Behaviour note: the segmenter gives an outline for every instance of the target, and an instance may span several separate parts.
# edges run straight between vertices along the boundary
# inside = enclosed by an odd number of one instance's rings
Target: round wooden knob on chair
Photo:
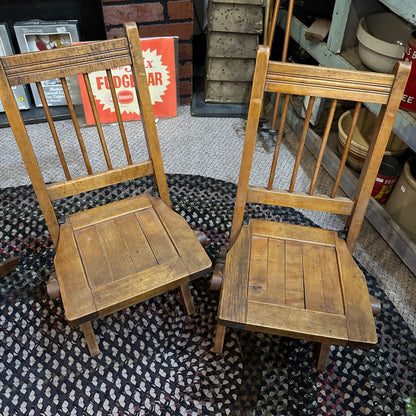
[[[57,299],[60,297],[60,293],[59,284],[56,278],[56,274],[54,273],[50,275],[50,276],[47,283],[47,291],[48,295],[52,300]]]

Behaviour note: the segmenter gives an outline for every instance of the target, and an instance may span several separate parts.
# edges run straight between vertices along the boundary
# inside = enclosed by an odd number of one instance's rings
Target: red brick
[[[187,22],[185,23],[174,23],[162,25],[163,24],[144,26],[139,26],[139,32],[141,37],[170,36],[178,36],[180,40],[191,40],[193,33],[193,22]]]
[[[180,97],[180,105],[186,105],[191,104],[192,100],[192,97],[190,96],[188,97]]]
[[[119,28],[114,28],[108,31],[107,32],[107,39],[111,39],[125,37],[125,32],[123,28],[121,27]]]
[[[142,4],[120,5],[104,6],[103,9],[104,21],[106,25],[118,25],[128,21],[134,21],[138,23],[164,21],[163,6],[161,3],[140,3]]]
[[[182,65],[179,65],[179,77],[180,79],[185,78],[191,78],[192,76],[192,63],[190,62],[188,62]]]
[[[192,19],[193,17],[193,5],[191,1],[189,0],[179,0],[177,1],[169,1],[168,4],[168,14],[170,19],[178,19],[176,20],[185,19]]]
[[[179,54],[178,52],[179,60],[181,61],[188,60],[192,60],[193,53],[192,52],[192,44],[179,44]]]
[[[180,81],[179,84],[179,91],[181,96],[193,95],[192,94],[192,82],[190,81]]]

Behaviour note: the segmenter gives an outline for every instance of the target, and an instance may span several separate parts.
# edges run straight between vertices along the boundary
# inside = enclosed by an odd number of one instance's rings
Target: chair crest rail
[[[56,49],[31,53],[29,59],[27,54],[14,55],[2,57],[2,62],[11,87],[12,86],[20,85],[55,78],[60,78],[64,72],[66,77],[101,70],[113,68],[132,64],[127,39],[121,38],[99,42],[94,42],[77,45],[60,49]],[[110,51],[108,45],[112,48]]]
[[[391,85],[395,75],[389,74],[379,74],[369,73],[368,83],[364,83],[358,79],[354,78],[354,71],[349,70],[335,71],[327,68],[313,67],[313,72],[309,69],[309,74],[302,73],[298,70],[305,66],[299,64],[285,63],[278,63],[271,61],[268,68],[265,91],[290,94],[294,93],[302,95],[336,98],[346,100],[366,102],[367,101],[382,104],[386,104],[391,92]]]

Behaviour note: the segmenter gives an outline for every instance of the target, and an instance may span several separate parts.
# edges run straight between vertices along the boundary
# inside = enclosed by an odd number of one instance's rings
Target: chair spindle
[[[291,26],[294,6],[295,0],[290,0],[287,9],[287,16],[285,32],[281,62],[286,62],[289,43],[290,37]],[[274,10],[271,31],[268,41],[268,45],[271,49],[272,47],[275,30],[277,23],[278,12],[280,8],[280,0],[275,3],[275,8]],[[280,93],[277,93],[274,106],[271,127],[272,130],[275,130],[276,122],[277,122],[278,110],[280,103]]]
[[[331,105],[328,116],[324,133],[322,139],[320,150],[317,158],[315,167],[309,191],[309,195],[313,195],[315,188],[321,164],[327,143],[331,129],[334,117],[337,104],[337,100],[333,98]]]
[[[127,162],[130,166],[132,164],[132,160],[131,153],[129,147],[122,117],[115,87],[113,78],[111,70],[107,68],[106,73],[109,84],[113,102],[116,115],[121,135],[126,156]]]
[[[271,190],[273,187],[274,178],[280,149],[281,144],[284,132],[284,129],[286,121],[290,100],[290,96],[288,93],[285,97],[279,126],[273,158],[270,173],[268,185],[267,189]]]
[[[69,170],[63,151],[52,117],[43,88],[41,82],[36,82],[36,86],[38,91],[47,120],[54,142],[65,176],[66,180],[70,180],[71,176]]]
[[[312,113],[313,107],[315,101],[315,97],[311,96],[309,99],[308,105],[304,122],[302,132],[299,143],[298,150],[293,170],[292,177],[289,189],[289,193],[293,193],[299,168],[301,159],[306,138]]]
[[[360,111],[362,103],[358,101],[355,106],[354,112],[351,124],[343,152],[338,171],[331,196],[333,198],[335,197],[338,190],[340,184],[341,178],[345,165],[352,140],[354,132]]]
[[[75,111],[69,89],[67,83],[66,78],[60,78],[61,82],[67,103],[70,113],[71,118],[73,125],[77,138],[81,151],[85,166],[89,175],[92,175],[92,170],[81,131]]]
[[[101,145],[107,165],[108,169],[113,169],[105,138],[101,123],[99,117],[90,81],[87,73],[84,73],[83,76],[87,91],[89,100],[93,114],[96,125],[97,131],[100,139]]]

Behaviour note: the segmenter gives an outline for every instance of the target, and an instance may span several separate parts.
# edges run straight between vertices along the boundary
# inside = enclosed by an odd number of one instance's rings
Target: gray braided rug
[[[0,261],[17,254],[20,258],[18,269],[0,281],[0,415],[314,415],[405,415],[404,398],[415,394],[416,354],[416,341],[408,327],[372,276],[366,274],[370,292],[382,301],[383,312],[376,322],[380,342],[371,352],[333,346],[327,371],[320,373],[313,368],[311,344],[303,341],[261,334],[228,330],[223,355],[218,356],[212,353],[218,293],[209,291],[209,276],[192,281],[192,292],[197,309],[196,315],[189,317],[178,300],[178,291],[173,291],[93,322],[102,354],[94,358],[90,357],[81,333],[67,324],[60,301],[50,301],[46,293],[45,283],[52,268],[54,251],[31,186],[0,190]],[[213,259],[221,246],[227,242],[236,188],[233,184],[197,176],[169,175],[168,180],[174,209],[184,216],[192,227],[205,232],[211,241],[206,250]],[[114,187],[63,201],[56,207],[62,215],[152,188],[150,180],[142,179],[122,188]],[[310,222],[293,209],[253,206],[249,209],[260,217],[303,224]]]

